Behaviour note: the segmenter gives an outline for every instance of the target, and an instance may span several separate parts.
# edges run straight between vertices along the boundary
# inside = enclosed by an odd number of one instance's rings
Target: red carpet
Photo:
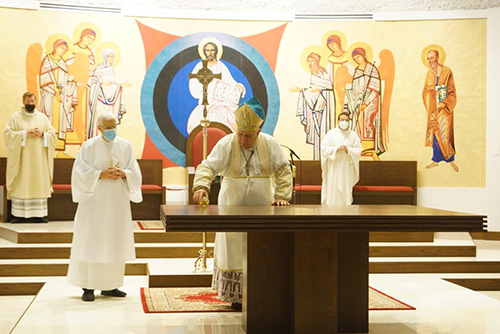
[[[145,222],[137,221],[137,223],[140,229],[143,230],[160,230],[164,231],[165,229],[161,221],[149,221]]]
[[[222,301],[217,298],[217,294],[210,288],[141,288],[141,299],[143,307],[145,313],[171,313],[194,312],[241,312],[230,309],[231,303],[227,303]],[[415,310],[415,308],[375,289],[369,287],[369,310]]]

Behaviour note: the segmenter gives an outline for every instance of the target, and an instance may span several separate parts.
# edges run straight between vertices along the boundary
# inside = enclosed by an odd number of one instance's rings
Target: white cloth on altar
[[[342,130],[338,127],[329,131],[326,135],[322,143],[321,159],[322,175],[322,182],[321,203],[328,205],[351,205],[353,200],[352,193],[353,186],[359,181],[359,160],[362,149],[360,140],[356,133],[350,129]],[[347,146],[348,152],[341,151],[337,151],[338,147],[342,145]]]
[[[89,140],[82,145],[74,164],[72,175],[72,191],[73,201],[79,203],[75,218],[74,234],[68,273],[68,283],[90,289],[107,290],[117,288],[116,283],[120,283],[117,279],[118,275],[112,268],[121,268],[127,260],[135,260],[135,251],[133,235],[130,201],[138,203],[142,201],[141,185],[142,181],[142,175],[130,143],[124,139],[117,137],[113,142],[107,142],[99,136]],[[117,180],[99,179],[100,173],[112,164],[125,172],[126,178]],[[105,270],[93,270],[97,268],[102,268],[101,264],[108,267],[113,274],[107,274]],[[79,285],[88,282],[99,283],[88,287]],[[121,270],[120,275],[125,275]],[[108,281],[113,284],[106,284]]]

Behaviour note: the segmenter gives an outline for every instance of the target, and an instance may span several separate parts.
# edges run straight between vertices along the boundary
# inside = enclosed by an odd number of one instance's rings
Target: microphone
[[[301,161],[301,158],[296,154],[294,150],[287,146],[282,144],[279,145],[286,148],[290,151],[290,154],[294,156],[300,161]]]

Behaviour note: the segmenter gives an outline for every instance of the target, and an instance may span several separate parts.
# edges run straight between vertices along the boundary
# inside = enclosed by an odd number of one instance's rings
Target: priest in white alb
[[[292,188],[292,178],[290,166],[276,139],[269,135],[260,132],[260,127],[264,120],[264,112],[260,103],[254,96],[235,110],[237,131],[222,138],[216,145],[208,157],[197,168],[193,188],[193,199],[195,203],[199,203],[208,196],[213,178],[219,174],[223,177],[218,200],[218,205],[268,205],[287,206],[291,198]],[[216,290],[220,299],[227,302],[231,302],[234,309],[241,309],[242,303],[242,287],[243,251],[244,233],[216,233],[214,253],[214,271],[212,283],[212,288]]]
[[[36,96],[29,91],[23,94],[23,102],[24,106],[10,117],[5,126],[4,135],[5,144],[7,149],[7,164],[6,177],[7,197],[11,200],[12,206],[11,212],[12,216],[11,223],[46,223],[48,214],[47,199],[51,197],[53,172],[53,161],[56,143],[55,130],[47,117],[35,108]]]
[[[82,301],[94,301],[94,290],[101,290],[102,295],[118,297],[125,297],[126,293],[117,288],[122,287],[125,271],[125,261],[135,260],[135,251],[130,201],[137,203],[142,201],[141,185],[142,175],[130,143],[126,140],[116,136],[116,115],[108,111],[102,111],[98,117],[100,135],[85,142],[80,149],[73,167],[71,184],[73,201],[78,203],[74,226],[74,233],[67,279],[73,285],[83,288]]]
[[[357,134],[349,128],[350,117],[349,113],[344,112],[338,115],[338,127],[331,130],[325,136],[321,146],[322,189],[321,196],[321,203],[324,205],[351,205],[353,201],[352,192],[354,186],[359,180],[359,161],[362,149],[361,142]]]

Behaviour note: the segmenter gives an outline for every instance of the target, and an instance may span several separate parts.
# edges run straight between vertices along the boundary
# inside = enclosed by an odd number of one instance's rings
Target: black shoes
[[[18,217],[12,216],[12,218],[10,222],[14,224],[19,223],[23,223],[25,222],[25,218]]]
[[[231,305],[231,309],[236,310],[242,310],[242,303],[237,303],[233,302]]]
[[[18,217],[12,216],[12,218],[10,222],[15,224],[18,223],[48,223],[48,219],[44,217],[36,217],[28,218]]]
[[[128,294],[127,293],[116,288],[117,289],[109,290],[105,290],[101,291],[101,295],[116,297],[124,297]]]
[[[84,293],[83,294],[81,298],[84,301],[89,301],[87,302],[93,301],[95,300],[94,291],[94,290],[87,289],[83,288]]]
[[[127,293],[116,288],[117,289],[109,290],[105,290],[101,291],[101,295],[116,297],[124,297],[128,294]],[[81,298],[84,301],[89,301],[87,302],[93,301],[95,300],[94,291],[95,290],[89,289],[82,288],[84,292]]]
[[[48,219],[44,217],[36,217],[27,219],[26,218],[26,222],[31,223],[48,223]]]

